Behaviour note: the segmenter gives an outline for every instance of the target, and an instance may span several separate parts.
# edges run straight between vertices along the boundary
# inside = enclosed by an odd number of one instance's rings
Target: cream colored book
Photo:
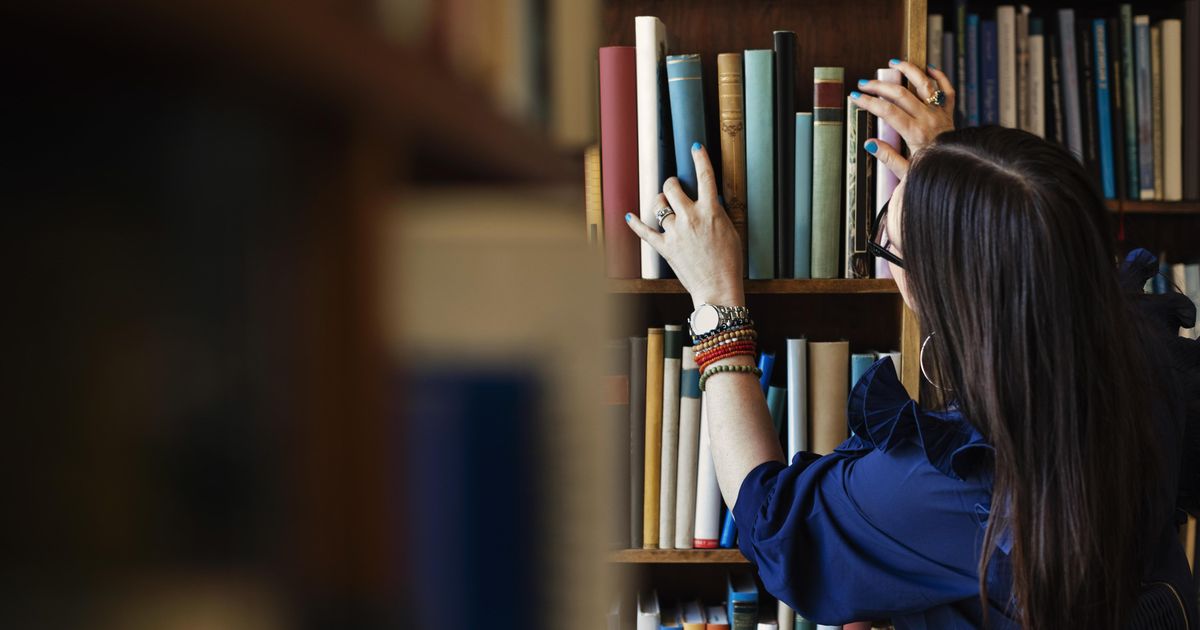
[[[674,548],[679,549],[692,549],[695,533],[695,512],[697,504],[697,482],[702,403],[699,387],[699,374],[692,346],[685,346],[682,350],[682,367],[680,385],[679,438],[675,512],[675,533]]]
[[[662,420],[659,525],[659,549],[670,549],[674,547],[680,414],[680,385],[683,331],[681,325],[666,325],[664,336],[663,386],[661,399],[662,409]]]
[[[650,328],[647,333],[646,371],[645,454],[643,509],[643,548],[656,550],[659,546],[659,523],[662,443],[663,356],[664,328]]]
[[[1163,199],[1167,201],[1178,201],[1183,199],[1183,149],[1182,145],[1183,127],[1183,103],[1182,94],[1183,86],[1181,21],[1177,19],[1166,19],[1161,22],[1162,68],[1162,100],[1163,154]],[[1192,104],[1192,107],[1200,107],[1200,104]]]
[[[848,437],[846,409],[848,395],[849,373],[849,342],[845,341],[830,342],[808,342],[809,366],[809,393],[811,400],[811,451],[822,455],[830,453]]]

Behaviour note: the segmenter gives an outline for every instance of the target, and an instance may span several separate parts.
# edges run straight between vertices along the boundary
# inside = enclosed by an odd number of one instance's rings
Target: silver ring
[[[675,214],[675,211],[668,206],[665,206],[656,211],[656,218],[660,229],[664,229],[663,222],[666,217],[670,215]]]
[[[925,101],[926,104],[933,106],[942,107],[945,103],[946,99],[945,94],[941,89],[935,89],[931,95]]]

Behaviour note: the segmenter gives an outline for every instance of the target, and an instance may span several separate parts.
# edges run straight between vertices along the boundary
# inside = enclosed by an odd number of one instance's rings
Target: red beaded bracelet
[[[703,371],[721,360],[738,356],[748,356],[752,357],[756,355],[754,351],[736,351],[723,356],[716,357],[712,360],[704,363],[700,370]]]
[[[697,363],[701,370],[713,363],[719,360],[730,357],[744,354],[753,356],[755,353],[755,348],[753,344],[745,345],[734,347],[708,354],[703,357],[697,359]]]
[[[753,350],[756,344],[753,340],[743,340],[734,342],[695,354],[695,359],[698,363],[706,360],[711,356],[731,350],[744,349],[749,349]]]

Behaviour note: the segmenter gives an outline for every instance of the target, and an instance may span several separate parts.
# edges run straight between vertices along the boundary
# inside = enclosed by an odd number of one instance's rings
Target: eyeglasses
[[[903,260],[887,249],[891,242],[885,235],[886,217],[890,200],[884,204],[873,223],[871,240],[868,244],[868,249],[871,254],[877,257],[885,259],[898,267],[903,268],[904,266]]]

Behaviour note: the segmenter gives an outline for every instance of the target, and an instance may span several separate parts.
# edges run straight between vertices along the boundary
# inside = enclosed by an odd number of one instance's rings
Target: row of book
[[[1190,60],[1190,74],[1184,74],[1184,20],[1173,18],[1152,21],[1150,15],[1137,13],[1130,4],[1120,4],[1114,12],[1065,8],[1039,15],[1025,5],[988,5],[958,0],[951,15],[928,15],[928,62],[949,74],[957,95],[957,124],[970,126],[993,124],[1023,129],[1065,146],[1083,162],[1105,199],[1175,200],[1200,197],[1195,174],[1200,169],[1194,149],[1185,143],[1200,143],[1197,121],[1200,109],[1195,82],[1199,80],[1195,59]],[[1196,15],[1191,15],[1191,38],[1196,38]],[[1189,139],[1185,139],[1184,115],[1189,116]],[[1186,10],[1195,14],[1197,3],[1191,2]]]
[[[722,519],[723,504],[714,469],[708,433],[706,410],[691,346],[684,346],[685,330],[680,324],[648,329],[647,336],[615,340],[609,343],[610,378],[608,396],[622,460],[616,464],[617,486],[622,495],[611,530],[612,548],[680,549],[734,547],[736,529],[727,508]],[[819,342],[787,338],[785,357],[777,363],[775,353],[760,353],[757,364],[763,372],[760,381],[775,426],[789,459],[801,450],[828,454],[848,437],[846,404],[850,388],[882,353],[851,353],[848,341]],[[894,363],[899,370],[901,354],[890,351]]]
[[[635,17],[636,47],[606,47],[599,49],[600,146],[586,155],[588,236],[604,247],[609,277],[650,279],[672,277],[668,264],[647,244],[643,243],[625,226],[624,215],[635,210],[646,223],[655,226],[656,199],[668,177],[677,176],[685,193],[695,199],[698,182],[691,149],[695,142],[709,147],[709,156],[719,155],[720,195],[745,248],[747,276],[752,279],[789,278],[861,278],[887,275],[887,265],[875,263],[866,250],[871,220],[896,186],[897,180],[887,169],[875,169],[862,146],[867,137],[878,137],[899,146],[898,134],[848,100],[842,67],[814,67],[813,112],[796,112],[797,39],[793,31],[774,31],[773,48],[718,54],[714,68],[695,54],[667,55],[666,28],[657,17]],[[706,138],[703,82],[717,81],[720,139]],[[902,75],[894,69],[879,69],[878,79],[899,83]]]

